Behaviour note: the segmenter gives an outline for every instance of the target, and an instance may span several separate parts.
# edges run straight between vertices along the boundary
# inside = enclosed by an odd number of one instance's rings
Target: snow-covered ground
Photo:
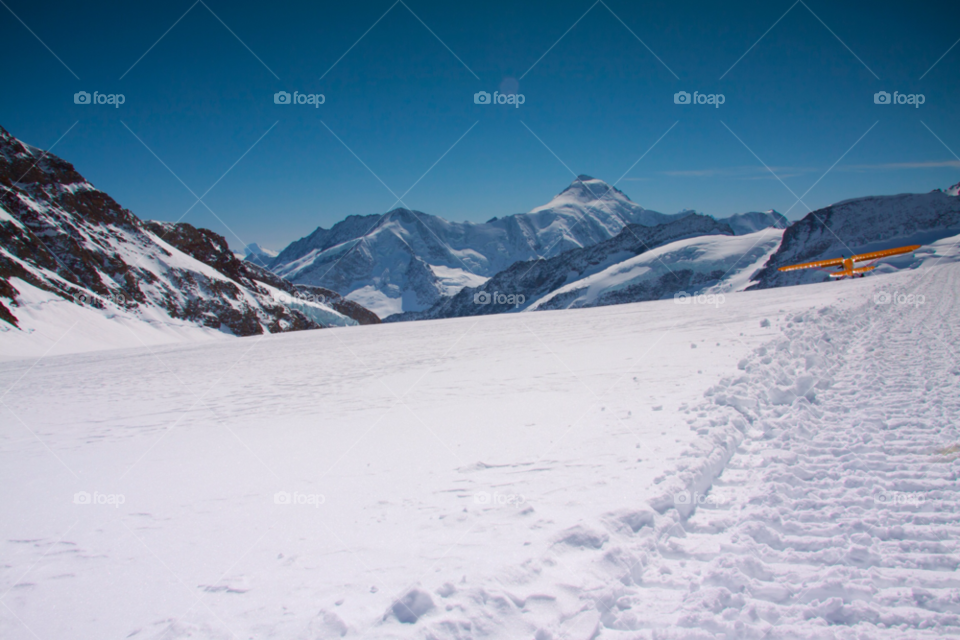
[[[725,294],[722,302],[678,304],[672,300],[588,309],[367,326],[24,360],[0,364],[0,514],[0,638],[581,638],[936,638],[960,632],[958,480],[960,473],[959,263],[931,260],[920,268],[842,282]]]

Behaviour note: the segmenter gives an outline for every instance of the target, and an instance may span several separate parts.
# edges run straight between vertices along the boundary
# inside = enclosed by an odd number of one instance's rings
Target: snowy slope
[[[602,271],[570,283],[534,301],[526,310],[538,310],[586,307],[680,296],[679,302],[696,303],[696,296],[744,290],[748,287],[750,278],[769,258],[779,245],[783,231],[772,228],[745,235],[731,236],[720,235],[696,237],[672,242],[610,266]],[[695,296],[689,301],[685,296]]]
[[[353,318],[326,307],[325,323],[284,304],[271,293],[276,287],[292,293],[297,288],[273,274],[237,260],[221,235],[183,223],[175,224],[144,222],[86,181],[68,162],[22,143],[0,127],[0,343],[5,354],[42,353],[70,331],[70,336],[55,348],[70,350],[72,344],[104,348],[134,344],[163,342],[178,336],[208,335],[212,329],[229,335],[250,335],[357,323]],[[117,321],[116,337],[107,335],[104,322]]]
[[[679,305],[670,300],[569,311],[495,316],[258,336],[243,339],[0,364],[4,436],[0,441],[0,555],[0,638],[48,638],[407,638],[464,639],[943,638],[960,632],[960,499],[960,370],[957,365],[960,264],[932,259],[917,269],[876,278],[727,294],[722,305]]]
[[[405,311],[422,311],[465,286],[478,286],[483,280],[519,261],[556,256],[566,250],[590,246],[615,236],[630,224],[652,225],[678,218],[648,210],[632,202],[625,194],[600,180],[582,175],[550,202],[530,212],[493,219],[483,224],[450,222],[425,213],[398,209],[383,215],[351,216],[327,230],[322,228],[286,247],[268,267],[294,282],[328,287],[364,304],[383,317]]]
[[[0,360],[16,359],[111,349],[140,347],[189,341],[229,340],[228,334],[218,330],[199,326],[191,322],[171,318],[160,309],[144,308],[137,314],[127,312],[124,307],[116,306],[103,309],[76,303],[15,277],[9,281],[16,294],[18,328],[0,321]]]

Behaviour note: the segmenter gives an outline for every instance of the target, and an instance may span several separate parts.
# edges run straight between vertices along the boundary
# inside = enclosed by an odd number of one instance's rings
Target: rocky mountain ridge
[[[243,336],[355,324],[359,321],[319,302],[295,306],[285,304],[281,293],[298,291],[295,286],[272,273],[236,259],[220,235],[185,224],[145,222],[84,179],[69,162],[20,141],[0,127],[0,318],[10,327],[27,330],[18,320],[18,308],[31,291],[48,292],[67,302],[105,313],[154,322],[159,318]]]

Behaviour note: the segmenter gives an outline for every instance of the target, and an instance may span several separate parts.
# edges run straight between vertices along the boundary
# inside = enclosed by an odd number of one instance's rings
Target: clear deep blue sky
[[[162,163],[200,196],[219,180],[204,200],[220,219],[198,204],[182,219],[225,234],[233,247],[255,241],[277,250],[321,225],[327,227],[350,214],[384,213],[397,200],[361,162],[401,196],[409,207],[455,220],[480,221],[541,206],[573,179],[572,170],[615,182],[646,152],[617,186],[642,206],[669,213],[688,208],[719,216],[774,208],[796,219],[809,211],[789,190],[814,209],[853,196],[929,191],[960,181],[960,137],[960,44],[944,55],[960,37],[960,2],[843,4],[814,0],[791,2],[627,2],[623,0],[556,2],[481,1],[253,2],[214,0],[151,3],[2,0],[0,25],[4,98],[0,104],[0,125],[29,144],[52,150],[141,218],[177,221],[197,200]],[[473,94],[515,86],[526,98],[522,107],[475,105]],[[73,94],[79,91],[124,94],[121,107],[73,104]],[[273,104],[278,90],[325,94],[323,106]],[[673,104],[675,91],[724,94],[723,106]],[[926,96],[922,106],[873,104],[879,90]]]

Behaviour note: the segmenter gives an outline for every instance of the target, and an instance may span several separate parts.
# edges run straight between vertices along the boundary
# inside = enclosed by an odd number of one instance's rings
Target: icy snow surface
[[[1,638],[437,638],[935,638],[960,631],[958,484],[960,264],[936,258],[920,268],[847,281],[726,294],[724,304],[676,304],[671,300],[589,309],[380,325],[32,359],[0,364],[0,514],[0,634]]]

